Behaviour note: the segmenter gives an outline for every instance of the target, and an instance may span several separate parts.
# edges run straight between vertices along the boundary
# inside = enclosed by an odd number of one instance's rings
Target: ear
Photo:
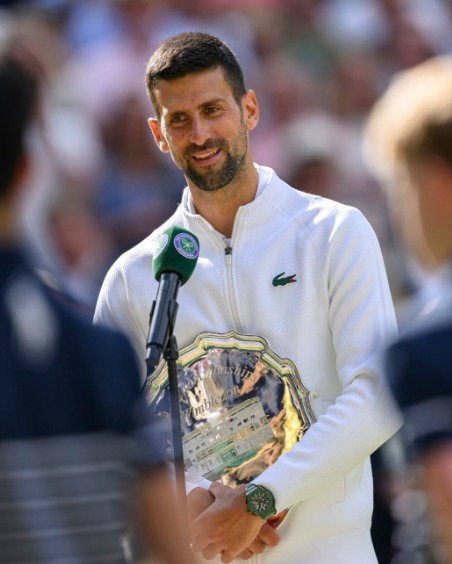
[[[242,105],[244,118],[247,129],[249,131],[253,130],[256,126],[258,122],[259,118],[259,107],[255,93],[253,90],[248,90],[245,94],[242,100]]]
[[[155,118],[148,118],[148,124],[151,130],[154,139],[156,143],[160,150],[164,153],[169,153],[169,147],[163,135],[162,134],[158,120]]]

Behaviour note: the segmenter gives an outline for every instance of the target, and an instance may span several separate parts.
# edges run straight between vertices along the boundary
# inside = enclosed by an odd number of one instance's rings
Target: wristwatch
[[[245,487],[246,508],[249,512],[263,519],[266,519],[276,514],[275,502],[272,493],[267,488],[251,483]]]

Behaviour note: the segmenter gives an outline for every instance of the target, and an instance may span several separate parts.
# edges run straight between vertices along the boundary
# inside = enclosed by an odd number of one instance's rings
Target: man
[[[0,47],[0,293],[0,368],[2,391],[0,395],[0,561],[5,562],[33,562],[44,564],[67,562],[95,562],[124,563],[133,561],[134,547],[143,544],[143,555],[151,552],[171,564],[194,563],[182,526],[178,523],[173,489],[162,453],[156,448],[155,431],[142,397],[140,379],[132,348],[124,336],[106,329],[94,327],[72,312],[43,285],[27,262],[15,240],[15,206],[27,168],[26,136],[37,107],[39,86],[32,57],[21,45],[14,41]]]
[[[145,78],[156,116],[148,121],[157,144],[184,173],[187,183],[179,209],[160,229],[121,257],[107,275],[96,307],[95,321],[120,328],[132,338],[138,358],[145,359],[148,316],[157,287],[151,276],[151,261],[168,237],[167,229],[173,225],[197,234],[201,256],[191,278],[181,289],[175,334],[182,349],[179,373],[190,526],[193,548],[209,560],[230,562],[237,557],[263,563],[376,563],[369,532],[372,509],[372,484],[369,455],[396,431],[399,419],[386,400],[378,365],[378,351],[395,329],[395,318],[380,250],[373,232],[359,211],[290,188],[270,168],[254,165],[249,147],[249,134],[258,123],[259,110],[255,92],[245,89],[242,72],[234,55],[221,40],[206,34],[191,31],[165,40],[149,59]],[[158,368],[148,388],[150,402],[158,405],[165,374]]]
[[[371,112],[365,134],[367,154],[372,156],[370,163],[378,172],[384,170],[390,211],[410,253],[426,268],[433,273],[428,283],[410,303],[410,329],[406,329],[402,338],[390,347],[386,359],[388,378],[405,417],[403,432],[410,454],[422,463],[425,489],[432,508],[432,515],[444,554],[444,561],[452,563],[452,543],[450,532],[452,525],[452,484],[450,471],[452,463],[452,376],[450,368],[452,357],[452,70],[452,56],[441,56],[429,60],[396,76]]]

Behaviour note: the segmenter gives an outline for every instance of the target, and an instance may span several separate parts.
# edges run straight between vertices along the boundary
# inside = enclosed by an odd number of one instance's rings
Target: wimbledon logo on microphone
[[[199,250],[197,242],[194,237],[190,234],[186,233],[179,233],[174,239],[174,245],[179,254],[189,259],[197,259]]]

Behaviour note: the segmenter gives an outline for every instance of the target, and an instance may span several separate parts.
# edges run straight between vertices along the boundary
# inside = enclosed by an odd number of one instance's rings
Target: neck
[[[242,171],[238,173],[231,183],[221,189],[209,192],[201,190],[189,182],[188,183],[193,203],[197,213],[203,217],[219,232],[229,238],[231,237],[234,223],[237,212],[240,207],[249,203],[254,200],[256,194],[258,183],[258,174],[252,162],[249,166],[245,167]]]

